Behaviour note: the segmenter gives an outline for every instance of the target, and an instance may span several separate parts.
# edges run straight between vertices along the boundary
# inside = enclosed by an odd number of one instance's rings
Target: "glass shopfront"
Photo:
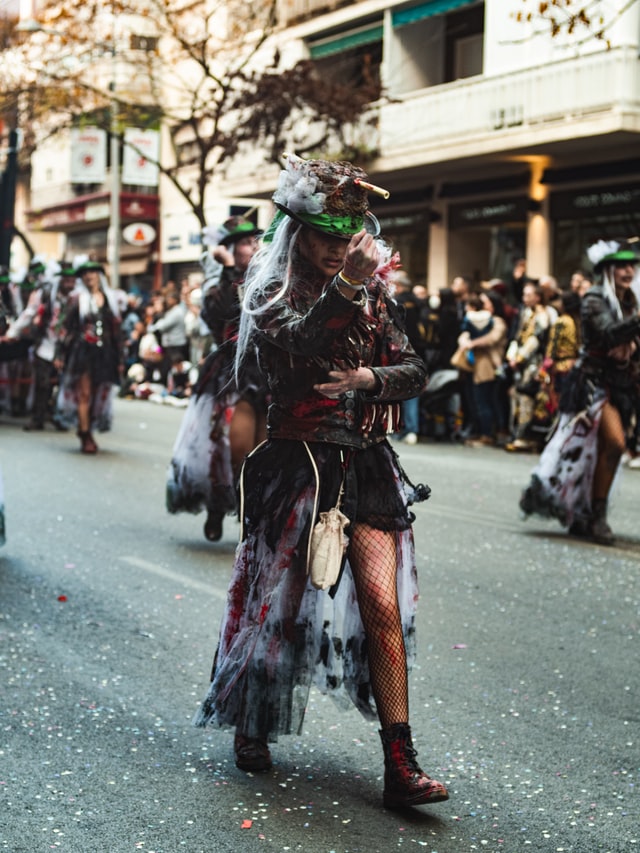
[[[376,215],[380,222],[383,239],[389,244],[394,252],[399,252],[403,269],[407,272],[413,284],[419,284],[426,285],[430,216],[430,212],[404,213],[400,212],[394,215],[381,215],[380,211],[376,210]]]
[[[449,225],[449,268],[453,275],[466,275],[476,282],[496,278],[506,280],[510,278],[515,261],[526,256],[527,222],[530,200],[526,195],[514,198],[489,200],[450,205],[448,217]]]
[[[553,269],[561,287],[567,287],[573,270],[580,269],[590,272],[591,267],[586,254],[586,248],[599,239],[626,239],[640,236],[640,182],[587,189],[582,188],[554,193],[550,196],[550,215],[553,225]]]

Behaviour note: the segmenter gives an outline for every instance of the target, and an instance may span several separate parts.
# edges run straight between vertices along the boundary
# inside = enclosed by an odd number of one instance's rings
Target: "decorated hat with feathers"
[[[293,154],[285,154],[285,167],[281,172],[273,200],[279,211],[268,232],[272,231],[282,218],[283,214],[322,233],[348,240],[364,228],[375,235],[379,234],[379,224],[368,208],[368,190],[372,187],[364,170],[346,161],[305,160]]]
[[[603,267],[609,263],[621,262],[638,263],[640,259],[638,255],[638,251],[636,247],[637,239],[630,240],[600,240],[590,246],[587,250],[587,255],[594,268],[595,271],[600,271]]]

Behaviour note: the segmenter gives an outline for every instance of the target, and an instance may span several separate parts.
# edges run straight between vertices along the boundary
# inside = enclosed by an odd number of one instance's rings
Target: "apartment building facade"
[[[574,269],[586,265],[585,248],[595,238],[640,235],[640,1],[612,0],[602,4],[609,46],[586,31],[552,38],[546,26],[517,22],[515,12],[527,9],[522,0],[355,0],[280,0],[278,37],[284,62],[291,63],[311,56],[323,74],[356,84],[364,70],[379,78],[382,96],[370,109],[376,125],[367,135],[368,170],[373,181],[389,190],[390,200],[371,197],[372,208],[415,282],[425,282],[432,292],[447,285],[456,274],[477,280],[508,276],[516,258],[526,257],[529,275],[554,273],[564,285]],[[122,224],[133,221],[150,223],[158,233],[152,245],[123,248],[123,273],[145,271],[156,281],[196,273],[201,248],[199,222],[178,192],[161,176],[158,188],[122,187]],[[109,176],[97,197],[78,199],[78,188],[65,195],[70,180],[61,168],[63,152],[45,149],[34,158],[30,219],[33,228],[64,231],[67,248],[106,250]],[[253,208],[261,226],[268,224],[278,169],[248,157],[210,187],[206,209],[209,222],[216,225],[230,214]]]
[[[556,274],[562,286],[573,270],[586,264],[585,248],[594,238],[640,235],[640,62],[639,57],[640,3],[603,2],[607,43],[585,30],[552,38],[547,24],[518,22],[514,14],[527,8],[520,0],[427,0],[408,2],[372,0],[341,4],[335,0],[282,0],[283,40],[291,57],[312,56],[325,74],[355,80],[364,63],[379,74],[384,96],[373,108],[377,114],[376,156],[368,169],[374,181],[391,191],[389,201],[372,198],[372,208],[381,220],[385,236],[401,251],[404,263],[415,281],[426,281],[431,291],[447,285],[454,275],[467,275],[476,280],[509,276],[515,258],[526,257],[530,275]],[[263,168],[237,176],[228,189],[235,194],[265,195],[273,185],[274,174]]]

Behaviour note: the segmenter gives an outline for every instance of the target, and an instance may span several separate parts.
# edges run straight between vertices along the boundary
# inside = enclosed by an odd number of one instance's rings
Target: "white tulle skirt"
[[[577,414],[562,413],[556,428],[545,447],[531,476],[531,480],[520,500],[520,507],[525,516],[535,514],[549,518],[556,518],[564,527],[570,527],[575,522],[588,521],[591,517],[592,486],[597,458],[597,440],[602,411],[606,398],[603,394],[587,408]]]
[[[202,511],[226,513],[236,511],[236,501],[229,440],[229,422],[238,395],[231,381],[231,369],[228,352],[220,349],[208,357],[201,369],[199,380],[190,399],[174,444],[166,481],[166,506],[170,513],[186,512],[197,513]]]
[[[243,536],[237,550],[213,668],[211,685],[193,723],[198,726],[209,724],[239,727],[245,735],[276,740],[279,734],[300,732],[311,685],[333,698],[341,708],[356,706],[367,719],[377,718],[370,680],[366,639],[348,557],[338,584],[329,591],[319,591],[310,584],[306,571],[307,542],[314,518],[316,483],[303,442],[273,440],[259,447],[248,459],[242,472],[245,496]],[[398,596],[408,667],[415,656],[415,618],[418,594],[410,502],[426,498],[428,490],[422,487],[422,494],[408,482],[387,442],[365,451],[355,450],[347,467],[343,512],[352,520],[378,519],[376,525],[395,532]],[[335,503],[341,476],[339,447],[314,443],[313,450],[319,474],[319,510]]]

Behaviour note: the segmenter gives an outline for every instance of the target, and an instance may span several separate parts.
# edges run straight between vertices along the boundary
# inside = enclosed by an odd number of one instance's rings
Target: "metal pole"
[[[14,129],[9,132],[9,146],[5,171],[2,176],[2,208],[0,212],[2,219],[2,224],[0,246],[0,264],[8,269],[10,265],[11,255],[11,245],[14,234],[14,223],[18,144],[18,132]]]
[[[118,103],[116,93],[116,74],[117,70],[115,32],[115,24],[114,27],[112,53],[113,73],[111,85],[110,120],[111,144],[111,188],[110,211],[110,283],[112,288],[119,289],[120,285],[120,273],[119,269],[120,259],[120,152],[118,133]]]

